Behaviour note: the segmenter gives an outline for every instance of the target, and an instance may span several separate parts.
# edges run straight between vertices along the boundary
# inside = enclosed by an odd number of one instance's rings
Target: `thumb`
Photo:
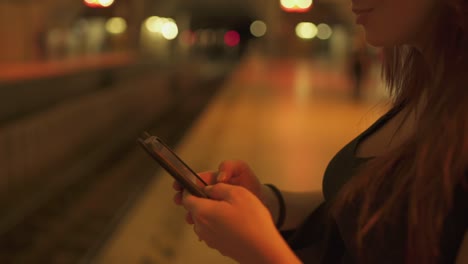
[[[241,188],[241,187],[223,183],[218,183],[218,184],[207,186],[204,189],[205,192],[211,199],[221,201],[232,201],[234,197],[234,193],[236,189]]]
[[[223,161],[218,167],[218,172],[217,181],[220,182],[224,182],[224,183],[228,182],[232,179],[231,178],[235,177],[241,173],[243,169],[243,164],[241,161],[231,160],[226,160],[228,161]]]

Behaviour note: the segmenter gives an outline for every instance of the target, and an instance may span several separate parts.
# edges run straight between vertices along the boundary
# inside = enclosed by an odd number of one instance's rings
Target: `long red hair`
[[[360,169],[358,174],[342,189],[334,206],[334,214],[339,214],[351,204],[359,202],[356,236],[355,240],[361,261],[365,262],[374,253],[367,250],[365,240],[371,234],[382,234],[383,230],[391,230],[404,233],[404,255],[407,263],[420,263],[425,264],[436,263],[440,252],[440,242],[444,221],[452,207],[455,188],[459,186],[467,191],[468,152],[468,0],[445,0],[441,5],[431,44],[424,52],[431,55],[431,64],[423,57],[421,51],[409,46],[401,46],[384,49],[383,76],[393,96],[395,106],[403,105],[415,110],[423,95],[427,106],[418,114],[419,118],[416,134],[395,150],[369,161]],[[399,227],[403,218],[403,230],[395,230],[391,227]],[[385,199],[377,198],[384,193]]]

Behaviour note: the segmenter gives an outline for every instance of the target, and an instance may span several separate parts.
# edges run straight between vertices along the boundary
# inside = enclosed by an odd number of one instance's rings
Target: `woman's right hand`
[[[252,170],[244,161],[236,160],[228,160],[222,162],[219,166],[217,171],[199,173],[199,175],[209,186],[218,183],[224,183],[244,187],[257,197],[260,201],[264,202],[263,186]],[[175,204],[182,205],[183,188],[176,180],[173,185],[174,188],[177,192],[174,198]],[[189,224],[193,224],[193,220],[190,214],[187,214],[186,220]],[[200,182],[200,186],[203,187],[201,184]]]

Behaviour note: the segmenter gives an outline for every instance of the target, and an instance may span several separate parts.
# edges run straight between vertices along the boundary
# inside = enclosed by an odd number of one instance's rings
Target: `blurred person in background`
[[[280,191],[273,185],[262,184],[244,161],[223,161],[217,171],[201,173],[202,177],[212,184],[204,189],[211,199],[198,198],[187,193],[175,182],[175,202],[187,209],[187,222],[194,225],[194,231],[208,246],[241,263],[416,263],[420,264],[439,263],[468,263],[468,73],[468,0],[356,0],[351,4],[358,23],[363,25],[368,43],[384,48],[383,75],[393,97],[392,108],[369,128],[337,153],[324,173],[322,195]]]

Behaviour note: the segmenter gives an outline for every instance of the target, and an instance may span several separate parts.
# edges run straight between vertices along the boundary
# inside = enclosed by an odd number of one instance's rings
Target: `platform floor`
[[[274,183],[282,189],[302,191],[307,190],[320,190],[323,172],[328,162],[341,147],[362,131],[387,109],[389,103],[378,80],[378,75],[375,70],[366,82],[365,99],[359,103],[350,100],[352,82],[348,76],[332,65],[319,61],[306,61],[269,59],[256,55],[250,55],[239,66],[198,119],[179,145],[175,147],[177,153],[197,171],[214,170],[223,159],[240,159],[248,161],[261,180]],[[161,172],[137,203],[126,216],[122,224],[96,259],[96,264],[134,264],[171,263],[177,264],[196,263],[211,264],[235,263],[198,241],[190,225],[185,224],[185,211],[173,203],[172,179],[166,174]]]

